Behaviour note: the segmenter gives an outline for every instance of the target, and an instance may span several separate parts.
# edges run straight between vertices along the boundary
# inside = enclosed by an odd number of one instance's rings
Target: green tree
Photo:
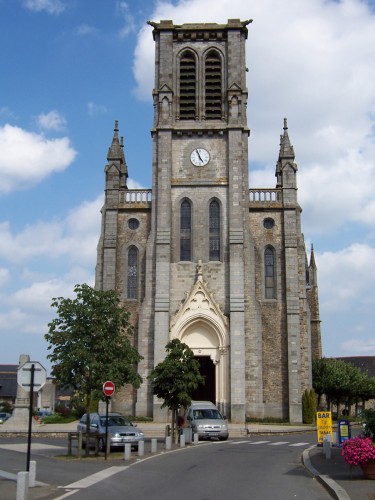
[[[306,389],[303,394],[302,401],[303,423],[308,424],[313,424],[315,419],[316,407],[316,397],[315,393],[313,389]]]
[[[191,403],[191,396],[193,392],[198,386],[204,382],[204,377],[200,374],[198,361],[194,357],[194,353],[188,346],[177,339],[173,339],[165,347],[167,354],[164,360],[153,369],[149,377],[152,383],[153,394],[164,401],[161,408],[167,407],[172,413],[172,420],[171,425],[173,438],[175,438],[175,426],[179,408],[187,408]]]
[[[71,387],[82,399],[88,416],[90,409],[92,399],[101,397],[102,384],[109,379],[118,387],[128,383],[138,388],[142,380],[137,371],[137,364],[142,358],[130,342],[129,337],[133,334],[133,329],[129,322],[129,313],[121,306],[118,294],[114,290],[104,291],[98,291],[86,284],[81,284],[74,287],[76,298],[72,299],[63,297],[53,298],[51,306],[57,309],[57,317],[48,324],[49,330],[45,337],[49,344],[48,348],[51,352],[47,357],[53,364],[51,373],[62,387]],[[89,433],[89,415],[86,424],[86,432]]]
[[[334,402],[338,407],[343,402],[349,411],[352,405],[360,401],[364,402],[372,397],[374,388],[373,379],[366,374],[362,373],[360,369],[350,363],[332,358],[323,358],[313,360],[312,373],[314,390],[318,396],[318,405],[319,407],[322,395],[326,396],[328,410]]]

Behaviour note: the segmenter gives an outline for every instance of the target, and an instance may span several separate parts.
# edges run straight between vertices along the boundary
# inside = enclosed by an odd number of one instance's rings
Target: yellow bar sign
[[[318,443],[323,443],[323,440],[325,436],[330,435],[331,437],[331,443],[333,439],[332,430],[332,413],[327,411],[328,412],[317,412],[317,419],[316,417],[317,427]]]

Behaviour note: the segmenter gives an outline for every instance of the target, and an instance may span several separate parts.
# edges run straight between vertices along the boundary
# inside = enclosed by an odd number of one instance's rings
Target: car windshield
[[[194,413],[194,419],[223,419],[223,418],[219,411],[215,409],[203,409],[199,410],[195,410]]]
[[[108,416],[108,427],[115,426],[127,426],[132,425],[130,421],[129,421],[122,416]],[[100,417],[100,424],[103,428],[106,424],[106,417]]]

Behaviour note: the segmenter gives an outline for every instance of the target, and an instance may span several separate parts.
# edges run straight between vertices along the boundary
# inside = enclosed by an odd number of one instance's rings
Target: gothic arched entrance
[[[226,414],[229,410],[230,401],[229,394],[229,337],[228,333],[229,327],[227,318],[223,314],[215,301],[206,288],[199,275],[192,291],[185,301],[176,315],[172,320],[170,333],[171,339],[177,338],[189,346],[198,360],[206,380],[203,388],[198,389],[197,393],[193,395],[193,399],[213,401]]]

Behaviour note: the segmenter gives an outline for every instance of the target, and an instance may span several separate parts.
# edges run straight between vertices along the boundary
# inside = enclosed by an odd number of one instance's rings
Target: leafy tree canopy
[[[313,360],[312,370],[313,386],[319,398],[323,395],[327,397],[328,406],[332,402],[338,404],[342,402],[349,406],[360,401],[364,402],[374,396],[374,378],[369,376],[352,364],[344,361],[331,358],[322,358]]]
[[[52,374],[63,387],[71,386],[80,394],[85,397],[87,409],[90,405],[91,398],[100,396],[103,383],[107,380],[112,380],[118,387],[129,383],[138,388],[142,380],[137,371],[137,364],[142,358],[132,345],[129,339],[133,332],[132,327],[129,322],[129,313],[121,307],[118,293],[112,290],[106,291],[98,291],[86,284],[81,284],[74,287],[76,298],[72,299],[63,297],[53,298],[51,306],[57,309],[57,317],[48,324],[49,330],[45,337],[49,344],[48,348],[51,352],[47,357],[53,363]]]
[[[198,361],[194,357],[194,353],[188,346],[177,339],[173,339],[165,346],[167,354],[164,360],[153,369],[149,377],[152,383],[153,394],[164,401],[161,408],[168,407],[172,412],[172,435],[175,439],[175,426],[177,414],[179,408],[187,408],[191,403],[191,396],[196,388],[204,382],[204,378],[200,373]]]
[[[167,355],[165,359],[154,368],[149,377],[152,383],[153,390],[153,394],[164,401],[162,408],[167,406],[170,410],[189,407],[191,400],[191,395],[196,388],[204,381],[204,377],[200,374],[198,361],[194,357],[194,353],[188,346],[177,339],[172,339],[166,346]]]

